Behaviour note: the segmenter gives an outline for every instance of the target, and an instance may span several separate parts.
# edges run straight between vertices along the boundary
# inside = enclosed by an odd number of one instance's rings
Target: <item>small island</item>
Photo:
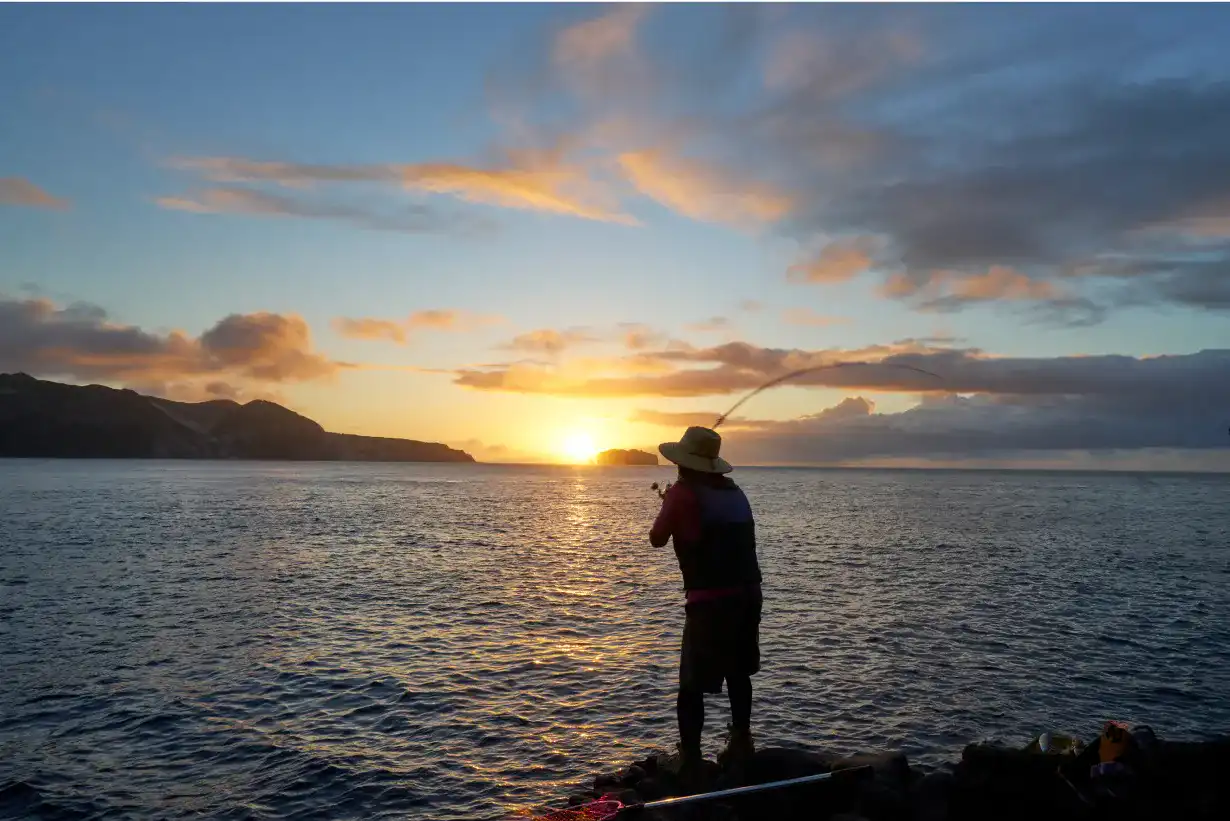
[[[657,466],[660,462],[655,454],[633,449],[610,449],[598,453],[595,458],[596,465],[642,465]]]

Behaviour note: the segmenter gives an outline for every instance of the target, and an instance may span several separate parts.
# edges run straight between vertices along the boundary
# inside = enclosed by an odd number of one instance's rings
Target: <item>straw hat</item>
[[[668,460],[680,466],[701,472],[723,474],[731,472],[733,468],[727,461],[719,457],[721,438],[713,429],[696,426],[688,427],[679,441],[659,444],[659,452]]]

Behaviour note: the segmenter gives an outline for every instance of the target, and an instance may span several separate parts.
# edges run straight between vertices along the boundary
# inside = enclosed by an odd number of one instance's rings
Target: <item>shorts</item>
[[[763,601],[762,594],[758,592],[687,604],[685,608],[686,616],[680,658],[680,688],[699,690],[706,693],[720,693],[724,681],[729,677],[751,676],[760,670],[759,631]]]

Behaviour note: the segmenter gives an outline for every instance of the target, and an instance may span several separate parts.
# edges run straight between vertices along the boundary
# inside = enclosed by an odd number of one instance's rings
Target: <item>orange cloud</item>
[[[408,340],[407,330],[404,322],[372,318],[356,318],[338,317],[333,322],[333,327],[338,333],[347,338],[369,340],[385,340],[403,344]]]
[[[502,317],[478,314],[448,309],[429,309],[413,312],[406,319],[396,320],[363,317],[359,318],[338,317],[333,322],[333,327],[341,335],[349,338],[371,340],[384,340],[406,345],[415,330],[426,329],[441,331],[458,331],[469,330],[480,326],[502,322]]]
[[[508,152],[505,166],[484,168],[453,163],[331,165],[262,161],[225,157],[191,157],[171,159],[170,166],[196,172],[216,182],[265,182],[287,187],[306,188],[316,184],[385,183],[416,191],[450,195],[460,200],[506,208],[546,212],[625,224],[637,224],[633,218],[618,211],[613,199],[583,166],[564,162],[557,152]],[[197,198],[165,198],[158,203],[164,207],[203,212],[287,213],[293,209],[286,199],[252,191],[222,188],[209,191]]]
[[[1043,300],[1059,298],[1060,294],[1051,282],[1032,279],[1008,267],[996,265],[989,268],[985,274],[953,279],[950,289],[952,295],[960,299],[973,301],[1002,299],[1015,300]]]
[[[708,348],[678,347],[638,354],[614,360],[588,360],[582,368],[525,362],[456,370],[454,383],[472,389],[585,397],[680,396],[720,395],[755,388],[771,378],[796,369],[849,362],[872,362],[942,350],[918,340],[905,340],[887,345],[875,345],[853,350],[832,349],[813,351],[761,348],[740,341]],[[871,368],[851,368],[819,372],[801,377],[791,384],[893,390],[923,391],[937,389],[932,380],[909,371]]]
[[[260,313],[227,315],[195,339],[179,330],[160,335],[109,321],[106,312],[96,306],[76,305],[63,308],[46,299],[0,300],[0,369],[88,380],[109,380],[141,385],[176,384],[189,391],[191,383],[199,382],[202,389],[236,382],[275,383],[306,381],[329,377],[347,365],[332,360],[314,350],[309,327],[303,318],[294,314]]]
[[[586,329],[575,328],[562,331],[548,328],[532,330],[518,335],[503,347],[509,350],[555,355],[578,345],[597,341]]]
[[[617,163],[623,174],[639,192],[669,208],[696,220],[740,224],[774,222],[790,212],[793,202],[789,196],[762,183],[737,179],[733,175],[695,161],[666,157],[661,151],[638,151],[618,154]]]
[[[57,210],[68,210],[72,205],[69,200],[54,196],[25,179],[14,177],[0,179],[0,204],[24,207]]]
[[[839,240],[828,244],[810,261],[790,266],[787,273],[789,279],[794,282],[811,283],[838,283],[847,281],[866,271],[872,264],[873,243],[871,237],[855,237],[857,238]]]

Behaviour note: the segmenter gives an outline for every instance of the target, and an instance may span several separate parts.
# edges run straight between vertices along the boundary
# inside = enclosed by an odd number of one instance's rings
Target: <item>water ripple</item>
[[[349,818],[496,819],[562,791],[581,777],[674,741],[673,697],[682,614],[672,553],[648,547],[644,532],[659,503],[647,484],[668,477],[665,469],[604,470],[454,466],[0,461],[0,641],[0,816],[43,818]],[[1043,728],[1088,732],[1107,716],[1146,721],[1170,736],[1198,737],[1229,728],[1230,530],[1226,478],[908,472],[749,470],[738,472],[757,512],[767,597],[755,718],[760,743],[822,745],[839,752],[899,746],[922,764],[936,763],[971,740],[993,735],[1016,742]],[[715,749],[728,708],[710,701],[708,746]]]

